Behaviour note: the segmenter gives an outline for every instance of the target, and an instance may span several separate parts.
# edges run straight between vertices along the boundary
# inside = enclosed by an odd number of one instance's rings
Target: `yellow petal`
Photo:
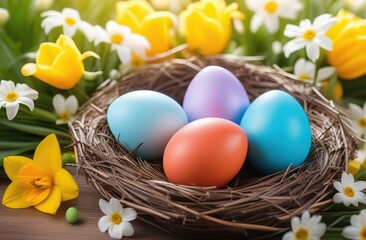
[[[76,45],[74,41],[69,36],[63,35],[59,35],[61,36],[57,39],[56,44],[60,46],[61,48],[75,56],[76,58],[80,57],[81,54]]]
[[[174,23],[173,21],[174,15],[168,12],[155,12],[147,16],[144,20],[142,25],[141,34],[147,38],[150,43],[151,47],[147,52],[147,56],[152,56],[156,54],[165,52],[169,50],[171,46],[171,42],[169,33],[169,29],[173,27]]]
[[[33,75],[36,77],[40,80],[50,85],[60,89],[66,89],[66,90],[71,88],[76,85],[75,80],[71,82],[67,75],[66,75],[62,72],[57,71],[52,68],[48,66],[40,65],[39,66],[38,64],[36,73]]]
[[[34,188],[36,179],[43,179],[47,178],[50,179],[50,176],[48,171],[42,168],[43,167],[35,164],[33,160],[32,163],[24,165],[20,170],[16,176],[14,181],[21,182],[27,185],[31,188]],[[48,187],[52,185],[51,181],[46,187]]]
[[[24,201],[30,205],[31,206],[37,205],[38,204],[45,200],[49,195],[52,189],[50,186],[49,188],[43,189],[36,189],[38,188],[28,189],[28,190],[24,192],[23,197]]]
[[[148,2],[144,1],[120,1],[116,3],[116,11],[117,19],[118,19],[126,13],[124,12],[128,11],[134,15],[138,21],[142,21],[143,18],[154,11],[152,7]]]
[[[221,1],[223,0],[210,0],[208,1],[202,1],[203,5],[202,6],[202,12],[208,17],[218,19],[221,17],[220,12],[224,10],[226,4]]]
[[[30,159],[25,157],[17,156],[10,156],[5,158],[4,159],[4,169],[6,173],[10,180],[14,181],[15,179],[22,167],[33,162],[32,159]]]
[[[28,204],[25,200],[24,202],[23,196],[24,192],[29,189],[28,188],[27,186],[21,183],[15,181],[11,183],[10,184],[5,191],[2,200],[2,204],[7,207],[12,208],[26,208],[32,205]]]
[[[53,63],[56,58],[60,53],[64,51],[60,46],[54,43],[47,42],[41,44],[37,54],[36,61],[37,64],[52,66]]]
[[[356,160],[352,160],[352,161],[348,163],[348,172],[354,175],[356,175],[358,172],[360,168],[361,164],[361,163]]]
[[[42,169],[46,170],[52,177],[56,172],[56,171],[62,168],[62,164],[61,155],[59,144],[55,134],[50,134],[44,139],[40,142],[35,151],[34,158],[34,163]]]
[[[54,185],[58,187],[60,189],[61,195],[61,201],[65,201],[73,199],[77,197],[79,192],[78,186],[70,173],[64,169],[60,169],[55,173],[54,178]]]
[[[88,52],[84,52],[81,56],[81,60],[84,60],[89,57],[93,57],[99,59],[100,59],[99,55],[94,52],[90,51],[86,51]]]
[[[214,19],[206,17],[203,13],[196,10],[194,10],[185,18],[185,35],[189,48],[198,50],[201,54],[206,55],[218,54],[223,51],[227,43],[228,39],[227,32],[224,31],[223,27],[220,22]]]
[[[21,72],[23,76],[29,76],[33,75],[37,72],[37,68],[36,64],[32,63],[28,63],[26,64],[21,68]]]
[[[51,192],[47,198],[42,202],[40,204],[33,206],[37,209],[42,212],[52,214],[56,214],[56,212],[60,205],[61,201],[61,193],[59,188],[57,187],[53,187]]]

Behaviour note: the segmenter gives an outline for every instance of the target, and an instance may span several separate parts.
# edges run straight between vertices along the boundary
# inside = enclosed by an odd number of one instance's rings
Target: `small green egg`
[[[63,167],[65,167],[67,163],[75,163],[75,158],[74,154],[70,152],[65,152],[67,153],[63,153],[62,156],[62,163]]]
[[[70,207],[66,212],[66,219],[68,223],[73,224],[77,222],[78,221],[79,213],[78,215],[78,210],[74,207]]]

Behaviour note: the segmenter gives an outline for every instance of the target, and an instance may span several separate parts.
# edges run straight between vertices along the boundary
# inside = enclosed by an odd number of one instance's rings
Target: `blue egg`
[[[188,123],[187,117],[181,106],[173,99],[168,96],[158,92],[146,90],[139,90],[124,94],[113,101],[108,108],[107,119],[109,127],[113,135],[117,140],[126,150],[134,152],[137,157],[147,160],[161,159],[165,148],[171,137],[182,127]]]
[[[289,94],[283,91],[277,90],[271,90],[261,95],[256,99],[252,103],[248,108],[243,117],[240,124],[247,134],[248,140],[248,161],[258,170],[267,174],[274,173],[286,169],[292,163],[294,168],[302,164],[306,159],[309,153],[311,146],[311,141],[312,137],[310,123],[304,110],[297,100]]]

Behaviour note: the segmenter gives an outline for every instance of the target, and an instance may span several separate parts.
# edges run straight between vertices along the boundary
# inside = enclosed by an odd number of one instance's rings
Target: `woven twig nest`
[[[103,197],[108,199],[112,197],[120,199],[122,203],[138,210],[140,219],[155,226],[179,235],[202,236],[242,235],[251,237],[286,230],[290,224],[290,219],[306,210],[316,212],[331,203],[334,192],[332,183],[346,167],[348,161],[354,154],[356,146],[356,139],[350,125],[349,119],[309,84],[297,80],[280,70],[253,65],[239,59],[228,59],[221,56],[202,59],[178,60],[148,66],[127,76],[121,81],[107,84],[84,105],[70,129],[79,166],[84,169],[88,178]],[[166,94],[181,103],[188,85],[199,70],[208,65],[216,65],[224,67],[233,73],[243,84],[251,100],[268,90],[281,89],[289,93],[299,101],[307,113],[312,129],[312,144],[311,151],[305,163],[297,168],[266,176],[256,173],[247,163],[242,171],[226,187],[219,189],[176,185],[168,182],[163,171],[162,162],[148,162],[134,158],[118,144],[109,130],[106,118],[107,109],[111,102],[119,96],[130,91],[142,89],[155,90]]]

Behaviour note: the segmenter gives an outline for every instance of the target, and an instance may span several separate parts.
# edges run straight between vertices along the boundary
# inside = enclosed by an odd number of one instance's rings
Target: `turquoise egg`
[[[188,123],[187,117],[183,109],[175,100],[164,94],[155,91],[145,90],[140,90],[127,93],[114,100],[110,105],[107,112],[107,119],[110,130],[115,138],[126,150],[131,152],[137,157],[147,160],[161,159],[165,148],[170,138],[182,127]]]
[[[280,90],[271,90],[261,95],[253,101],[246,111],[241,121],[240,125],[247,134],[248,142],[248,160],[255,169],[266,174],[274,173],[286,169],[291,163],[294,168],[302,164],[306,159],[309,153],[311,146],[311,141],[312,137],[310,123],[304,110],[297,100],[289,94]]]

